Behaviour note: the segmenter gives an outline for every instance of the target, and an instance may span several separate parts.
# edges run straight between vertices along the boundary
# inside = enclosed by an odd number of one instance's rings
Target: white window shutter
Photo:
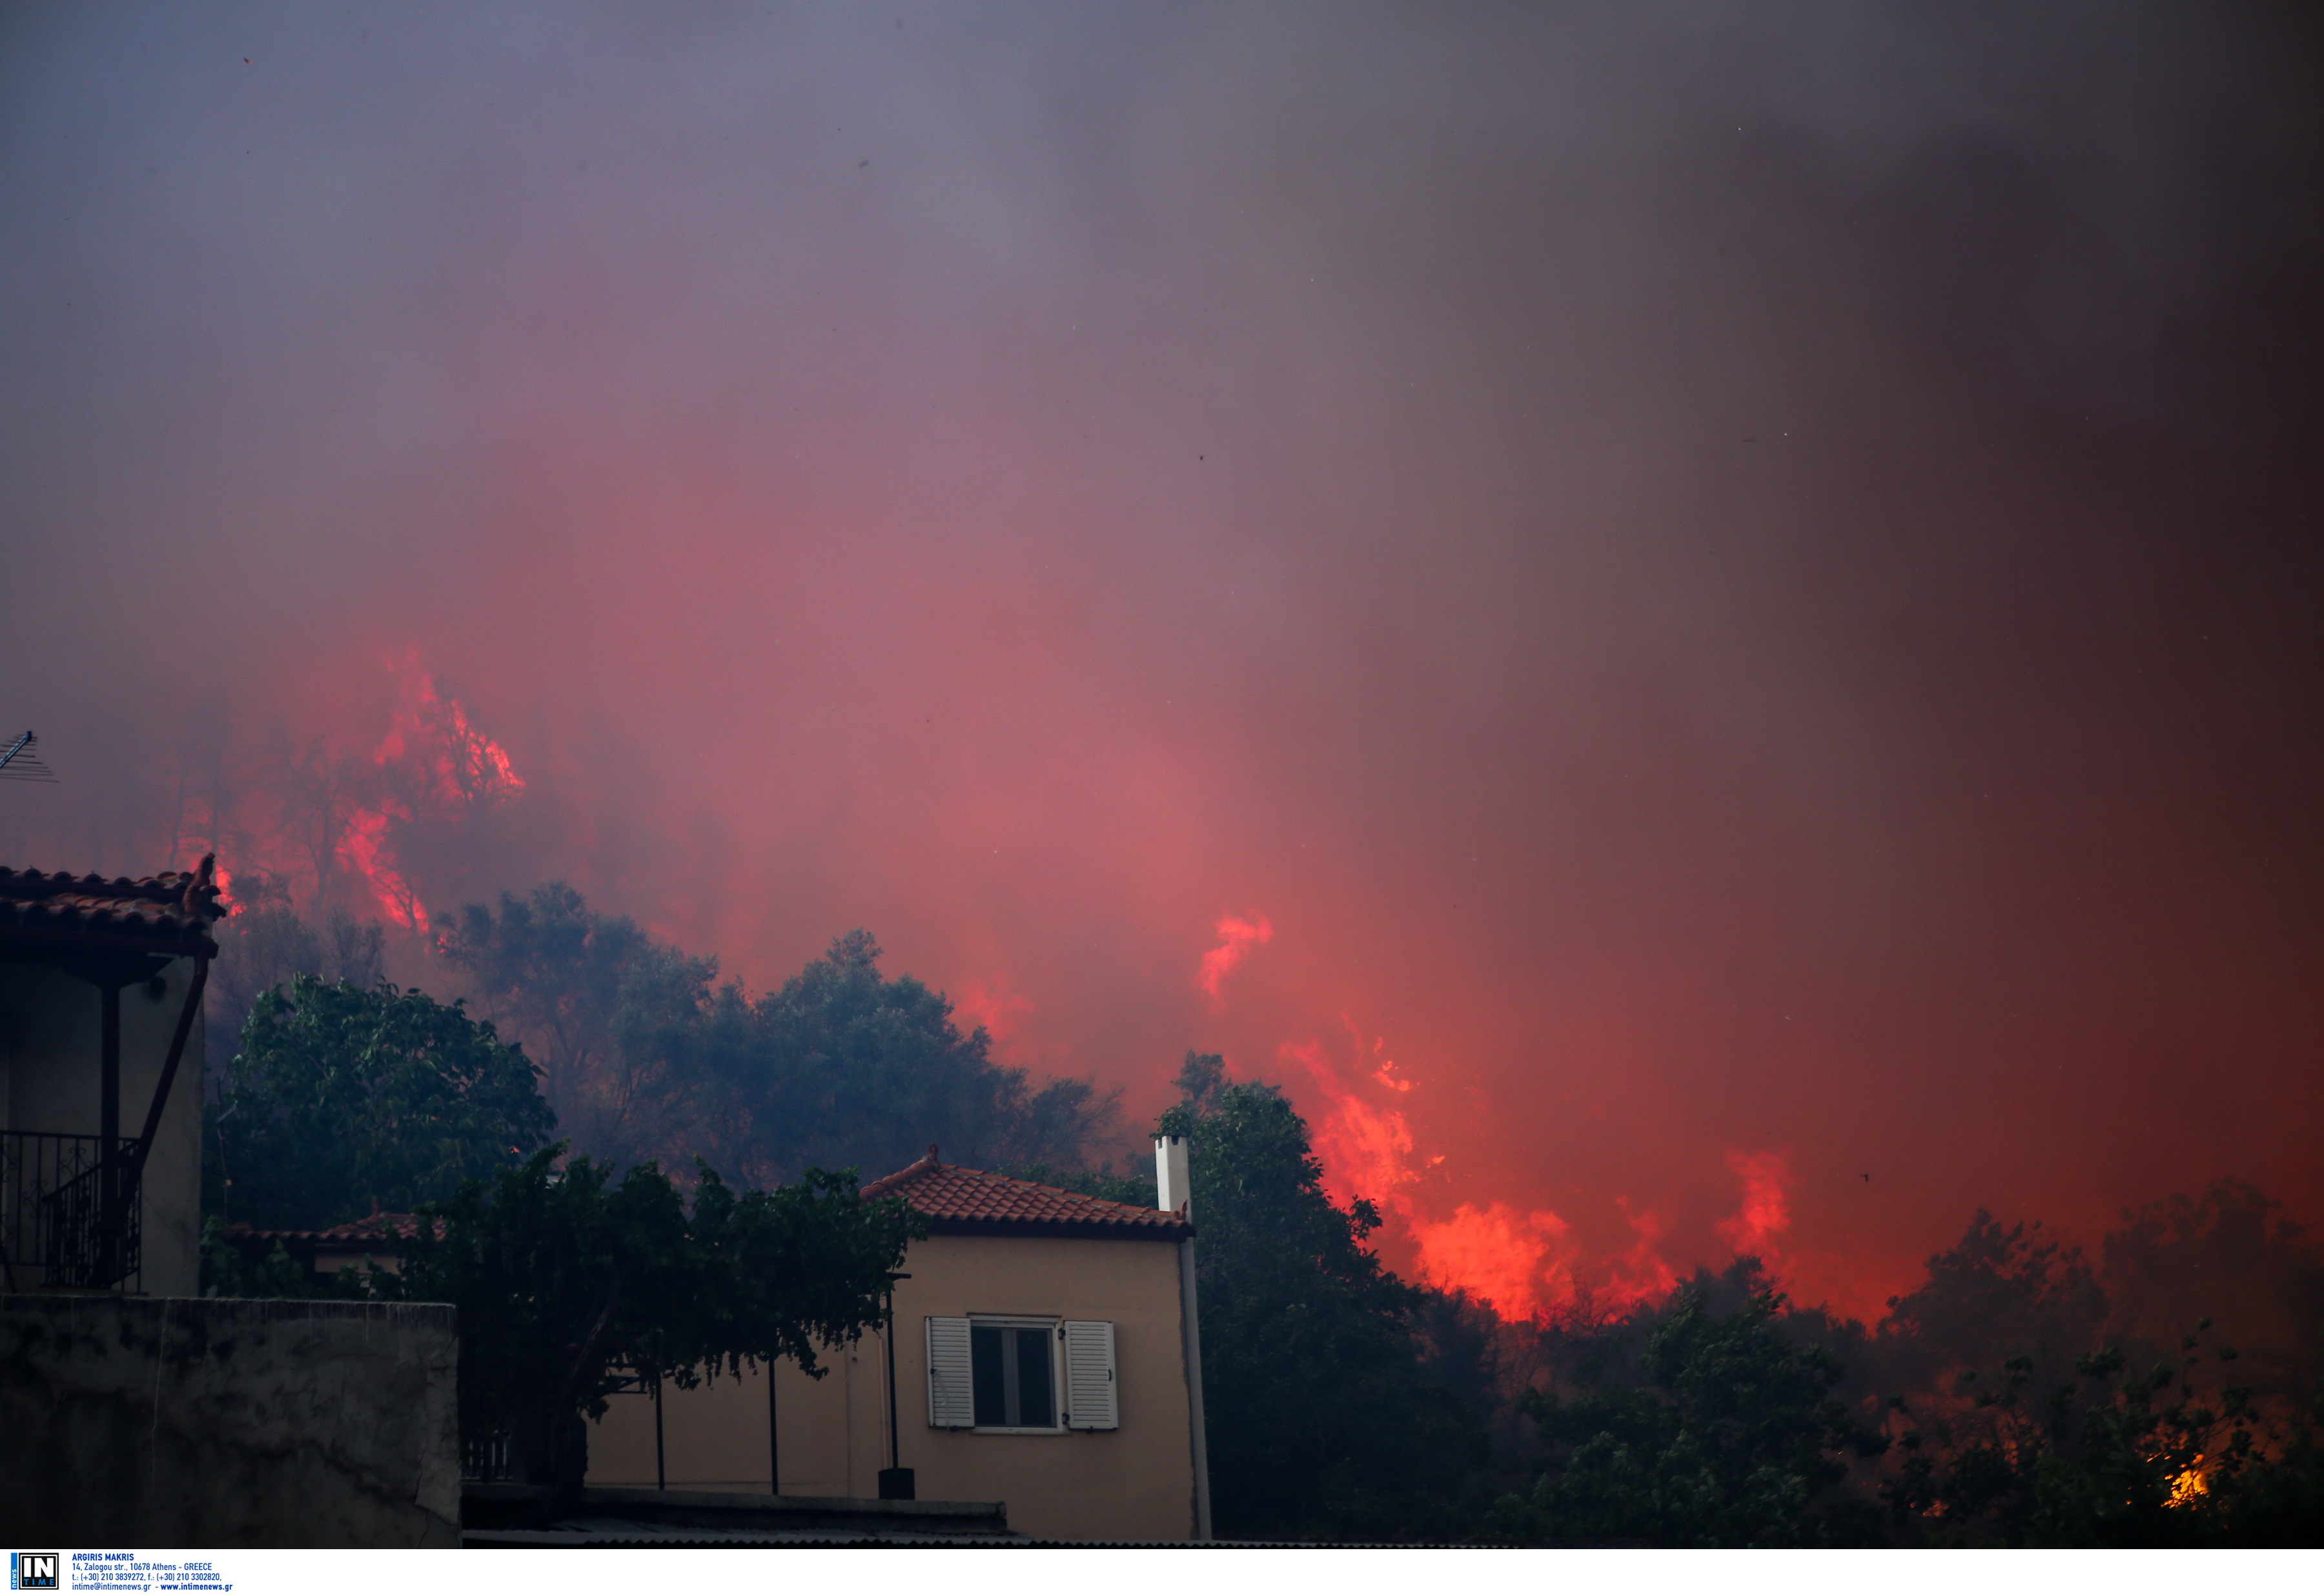
[[[930,1427],[964,1430],[974,1426],[974,1417],[970,1321],[964,1317],[929,1317],[926,1318]]]
[[[1066,1321],[1064,1324],[1066,1372],[1066,1426],[1077,1430],[1112,1430],[1120,1427],[1113,1323],[1096,1321]]]

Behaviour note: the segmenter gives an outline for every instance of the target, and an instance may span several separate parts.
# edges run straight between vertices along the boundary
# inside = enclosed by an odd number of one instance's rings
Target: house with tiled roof
[[[399,1243],[418,1235],[423,1220],[412,1213],[376,1212],[367,1217],[321,1229],[263,1229],[239,1222],[225,1225],[220,1239],[241,1252],[249,1262],[261,1263],[279,1249],[311,1280],[321,1280],[344,1269],[374,1266],[391,1272],[401,1268]],[[441,1221],[432,1233],[442,1238]]]
[[[194,1295],[198,1278],[199,1080],[203,1050],[201,996],[221,908],[211,858],[196,870],[129,879],[0,867],[0,1287],[12,1292],[101,1289]]]
[[[868,1197],[899,1196],[927,1217],[928,1237],[913,1244],[894,1285],[891,1331],[829,1350],[826,1378],[808,1379],[795,1364],[714,1380],[694,1390],[616,1398],[590,1436],[591,1484],[812,1497],[911,1496],[925,1501],[1004,1501],[1011,1528],[1041,1538],[1179,1542],[1209,1535],[1192,1267],[1194,1232],[1182,1141],[1157,1141],[1163,1208],[1136,1206],[943,1161],[934,1146],[924,1159],[864,1187]]]

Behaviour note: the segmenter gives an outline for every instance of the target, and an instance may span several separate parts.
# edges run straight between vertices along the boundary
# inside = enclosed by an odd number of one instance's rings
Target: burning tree
[[[1486,1442],[1472,1407],[1432,1365],[1419,1321],[1432,1294],[1398,1280],[1364,1243],[1381,1218],[1369,1201],[1337,1207],[1324,1189],[1306,1124],[1273,1086],[1227,1082],[1218,1056],[1188,1054],[1178,1081],[1184,1101],[1163,1116],[1161,1131],[1190,1136],[1199,1231],[1200,1307],[1211,1466],[1218,1531],[1226,1536],[1362,1539],[1462,1537],[1462,1499],[1486,1457]]]

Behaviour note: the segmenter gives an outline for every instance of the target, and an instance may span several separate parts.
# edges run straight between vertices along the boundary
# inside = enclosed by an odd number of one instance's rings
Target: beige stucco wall
[[[1193,1476],[1178,1303],[1177,1248],[1167,1241],[937,1235],[912,1247],[896,1297],[899,1461],[914,1470],[920,1499],[1005,1500],[1012,1529],[1035,1535],[1082,1539],[1185,1540],[1192,1535]],[[1093,1319],[1114,1323],[1120,1429],[1050,1434],[983,1434],[929,1428],[924,1319],[979,1314]],[[835,1354],[828,1378],[812,1382],[789,1363],[776,1373],[782,1494],[876,1497],[878,1471],[887,1465],[886,1388],[881,1341],[876,1334]],[[664,1396],[662,1425],[669,1488],[766,1491],[769,1478],[766,1384],[753,1373]],[[651,1402],[622,1395],[591,1434],[590,1483],[653,1485],[656,1478]]]
[[[0,1128],[92,1135],[99,1132],[99,997],[96,987],[54,966],[0,962],[0,1062],[5,1062],[5,1082],[0,1083]],[[144,1175],[140,1292],[154,1295],[189,1296],[198,1294],[199,1104],[204,1052],[203,1017],[198,1012]],[[196,965],[181,956],[164,967],[162,991],[154,996],[142,982],[122,988],[120,1001],[122,1037],[121,1134],[134,1138],[141,1132]]]

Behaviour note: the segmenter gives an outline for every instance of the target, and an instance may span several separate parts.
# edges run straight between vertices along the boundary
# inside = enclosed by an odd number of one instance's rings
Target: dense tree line
[[[449,980],[503,1043],[522,1048],[561,1132],[577,1151],[622,1166],[651,1157],[681,1167],[696,1154],[752,1185],[794,1179],[807,1167],[856,1167],[867,1180],[907,1166],[934,1139],[958,1160],[988,1166],[1040,1161],[1074,1166],[1120,1130],[1117,1099],[1084,1080],[1046,1078],[993,1062],[982,1028],[959,1029],[947,999],[911,976],[885,976],[877,941],[862,929],[847,933],[778,990],[753,996],[720,974],[715,958],[692,956],[655,939],[628,917],[596,914],[571,887],[556,883],[440,917],[436,951]],[[257,1040],[266,1041],[287,1010],[277,1006],[302,974],[318,976],[317,992],[340,985],[371,991],[383,977],[381,927],[337,917],[318,933],[263,880],[246,889],[255,900],[226,923],[210,1017],[212,1097],[230,1114],[226,1093],[255,1090],[246,1021],[266,1011]],[[253,1206],[237,1174],[235,1216],[286,1223],[281,1208]]]
[[[2315,1544],[2324,1528],[2324,1253],[2255,1188],[2228,1181],[2129,1214],[2092,1257],[2034,1226],[1980,1213],[1874,1326],[1791,1303],[1754,1258],[1618,1314],[1578,1300],[1542,1322],[1508,1324],[1468,1299],[1397,1279],[1370,1246],[1379,1212],[1330,1201],[1305,1125],[1274,1086],[1228,1080],[1220,1057],[1188,1054],[1160,1129],[1191,1138],[1215,1525],[1226,1538],[1657,1545]],[[283,1256],[249,1257],[210,1231],[208,1287],[228,1294],[373,1289],[461,1303],[464,1431],[514,1433],[529,1475],[570,1488],[580,1476],[583,1419],[621,1379],[686,1383],[723,1364],[813,1353],[864,1328],[915,1225],[900,1206],[863,1203],[840,1163],[885,1173],[937,1136],[964,1161],[1150,1205],[1151,1167],[1088,1164],[1111,1105],[1082,1082],[1032,1083],[990,1062],[982,1032],[960,1033],[941,995],[879,971],[876,943],[853,932],[778,991],[757,998],[558,886],[464,913],[444,947],[493,1019],[384,983],[360,930],[310,937],[282,906],[252,927],[278,953],[336,956],[369,982],[304,975],[237,994],[248,1014],[207,1104],[205,1185],[214,1211],[271,1226],[318,1227],[385,1207],[426,1212],[401,1277],[317,1284]],[[596,1140],[548,1146],[566,1111]]]
[[[1788,1303],[1753,1258],[1613,1319],[1580,1308],[1524,1331],[1539,1371],[1512,1402],[1536,1432],[1527,1480],[1493,1509],[1488,1536],[1529,1544],[2163,1545],[2314,1544],[2324,1533],[2324,1255],[2252,1186],[2226,1182],[2134,1213],[2104,1241],[2098,1262],[2030,1224],[2004,1225],[1980,1211],[1957,1245],[1930,1258],[1926,1278],[1873,1326]]]
[[[1338,1209],[1323,1192],[1305,1124],[1272,1087],[1226,1082],[1220,1059],[1189,1055],[1163,1129],[1192,1136],[1215,1521],[1228,1537],[1604,1545],[2314,1544],[2324,1528],[2324,1255],[2257,1190],[2231,1181],[2129,1214],[2093,1259],[2031,1224],[2003,1225],[1983,1212],[1873,1327],[1792,1303],[1753,1257],[1685,1282],[1663,1300],[1608,1314],[1583,1298],[1539,1323],[1508,1324],[1468,1300],[1397,1280],[1366,1247],[1379,1217],[1364,1202]],[[1121,1200],[1153,1201],[1150,1174],[1031,1166],[1017,1172]]]
[[[718,984],[715,959],[689,957],[655,942],[629,919],[595,915],[571,888],[553,882],[521,899],[503,894],[495,908],[472,904],[452,918],[439,946],[446,960],[472,983],[479,1005],[542,1065],[549,1098],[577,1147],[619,1161],[698,1153],[754,1182],[792,1177],[807,1166],[856,1166],[869,1178],[905,1166],[933,1139],[969,1164],[1078,1159],[1117,1126],[1115,1098],[1078,1079],[1032,1081],[1027,1070],[994,1064],[982,1027],[963,1033],[945,998],[909,975],[889,979],[880,968],[881,948],[867,931],[850,931],[778,990],[752,998],[734,981]]]

